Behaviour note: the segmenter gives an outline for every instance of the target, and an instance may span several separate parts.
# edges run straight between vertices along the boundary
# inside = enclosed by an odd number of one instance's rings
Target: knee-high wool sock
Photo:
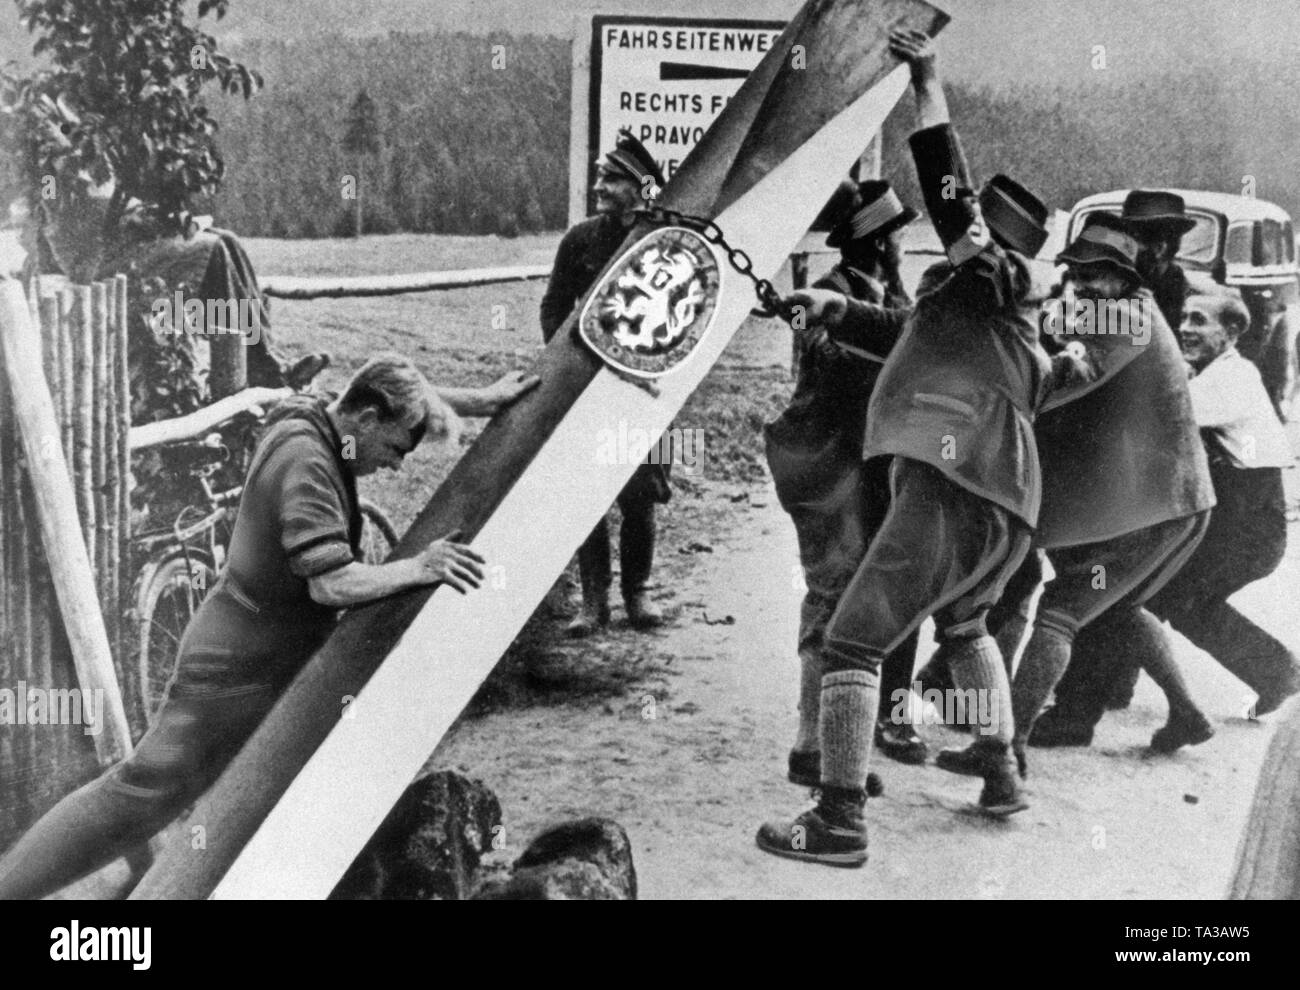
[[[1073,636],[1060,629],[1036,623],[1013,684],[1012,701],[1016,740],[1023,744],[1028,738],[1035,722],[1070,663],[1073,640]]]
[[[983,635],[960,643],[951,655],[950,668],[954,684],[964,693],[976,691],[976,707],[973,717],[969,716],[976,739],[994,739],[1005,744],[1010,743],[1014,727],[1011,693],[1003,660],[996,641],[991,636]]]
[[[878,701],[879,687],[879,672],[857,669],[830,672],[823,677],[820,703],[821,783],[826,786],[865,792]]]

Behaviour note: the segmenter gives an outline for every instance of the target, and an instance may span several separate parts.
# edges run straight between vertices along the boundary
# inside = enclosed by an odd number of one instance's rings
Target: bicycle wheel
[[[183,555],[178,554],[147,566],[141,577],[136,608],[138,620],[139,647],[137,660],[139,700],[146,719],[151,724],[175,668],[181,637],[207,591],[215,583],[216,573],[205,556],[191,554],[188,564]]]
[[[366,499],[360,499],[359,506],[362,517],[361,549],[363,562],[373,564],[383,562],[399,541],[395,529],[390,521],[378,506]]]

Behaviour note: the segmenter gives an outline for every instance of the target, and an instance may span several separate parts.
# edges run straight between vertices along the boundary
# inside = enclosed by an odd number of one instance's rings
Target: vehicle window
[[[1196,226],[1184,235],[1178,257],[1179,261],[1189,261],[1208,266],[1215,261],[1218,244],[1218,224],[1214,217],[1203,214],[1188,213],[1196,222]],[[1247,260],[1249,257],[1249,247],[1247,247]]]
[[[1189,211],[1189,216],[1196,221],[1196,226],[1184,235],[1178,256],[1179,262],[1188,262],[1207,269],[1216,260],[1218,247],[1218,221],[1214,216]],[[1122,213],[1119,204],[1094,207],[1080,212],[1074,218],[1069,231],[1070,241],[1077,237],[1089,215],[1100,210],[1118,216]],[[1245,244],[1240,260],[1248,264],[1251,256],[1251,234],[1249,224],[1244,230]],[[1229,232],[1229,249],[1233,234]],[[1227,260],[1233,261],[1232,255]]]
[[[1253,225],[1248,222],[1235,224],[1229,228],[1225,253],[1225,260],[1228,264],[1239,265],[1248,265],[1252,263],[1252,241]]]
[[[1267,218],[1263,223],[1262,244],[1262,256],[1259,260],[1260,265],[1280,265],[1286,262],[1287,254],[1282,223]]]

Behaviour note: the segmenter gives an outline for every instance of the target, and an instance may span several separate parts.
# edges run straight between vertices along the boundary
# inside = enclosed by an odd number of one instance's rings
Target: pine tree
[[[354,99],[348,113],[343,141],[344,151],[356,159],[356,186],[354,191],[355,213],[355,236],[360,237],[363,231],[363,202],[365,156],[377,154],[380,149],[378,114],[376,106],[363,87]]]

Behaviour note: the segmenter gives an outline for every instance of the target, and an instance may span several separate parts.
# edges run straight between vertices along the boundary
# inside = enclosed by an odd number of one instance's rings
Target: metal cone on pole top
[[[133,894],[133,898],[319,898],[327,896],[535,609],[578,546],[615,498],[637,465],[600,463],[597,437],[613,421],[634,422],[656,440],[714,364],[755,303],[754,283],[774,276],[907,87],[908,71],[887,51],[889,33],[899,28],[937,33],[949,18],[922,0],[812,0],[804,6],[664,189],[662,208],[702,219],[745,255],[752,277],[720,250],[707,327],[692,340],[689,355],[655,380],[657,395],[626,381],[574,333],[582,306],[541,355],[538,388],[494,419],[437,490],[394,552],[406,557],[457,528],[490,563],[504,566],[505,584],[460,597],[441,589],[413,591],[352,610],[284,694],[265,721],[196,807]],[[653,233],[655,225],[641,221],[630,231],[624,250]],[[634,254],[617,256],[605,273],[638,263]],[[609,289],[604,274],[591,293]]]

